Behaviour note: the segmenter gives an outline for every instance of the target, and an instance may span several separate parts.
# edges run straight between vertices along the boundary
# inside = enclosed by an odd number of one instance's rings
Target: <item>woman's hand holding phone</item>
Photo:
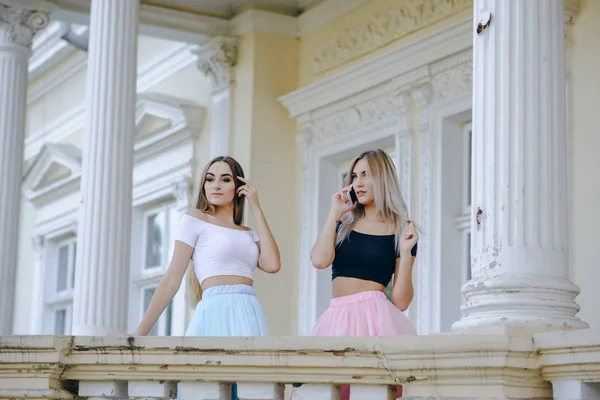
[[[331,213],[334,214],[336,220],[340,220],[341,217],[347,212],[353,209],[357,206],[358,202],[352,202],[351,197],[350,191],[353,190],[352,185],[343,188],[332,196],[331,209]]]

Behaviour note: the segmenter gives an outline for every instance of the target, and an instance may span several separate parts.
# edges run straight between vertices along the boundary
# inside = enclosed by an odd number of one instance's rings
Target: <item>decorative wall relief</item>
[[[313,73],[316,75],[371,52],[415,31],[449,17],[473,6],[473,0],[400,0],[398,6],[389,9],[385,12],[375,15],[369,23],[363,24],[345,29],[335,38],[326,42],[322,48],[318,49],[313,64]]]

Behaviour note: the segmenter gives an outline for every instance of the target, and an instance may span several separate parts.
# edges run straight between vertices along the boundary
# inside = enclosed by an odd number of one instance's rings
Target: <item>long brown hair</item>
[[[236,177],[245,178],[244,172],[240,164],[234,158],[227,156],[218,156],[208,162],[202,172],[196,208],[203,213],[212,214],[216,211],[214,205],[210,203],[206,195],[205,187],[208,171],[213,164],[217,162],[225,162],[231,169],[236,191],[233,202],[233,211],[234,223],[237,225],[242,225],[244,218],[244,212],[245,196],[237,196],[237,189],[245,184]],[[194,307],[202,299],[202,290],[199,282],[191,263],[188,267],[186,280],[187,282],[187,291],[188,297]]]
[[[362,159],[366,160],[373,184],[375,206],[377,213],[377,217],[387,221],[395,226],[395,245],[398,253],[401,234],[409,217],[407,208],[401,192],[397,171],[391,158],[384,150],[378,149],[366,151],[360,154],[355,158],[350,167],[346,182],[346,187],[352,183],[352,176],[356,163]],[[356,208],[345,214],[342,220],[342,224],[336,239],[336,245],[343,241],[354,226],[357,221],[364,216],[364,205],[358,204]]]

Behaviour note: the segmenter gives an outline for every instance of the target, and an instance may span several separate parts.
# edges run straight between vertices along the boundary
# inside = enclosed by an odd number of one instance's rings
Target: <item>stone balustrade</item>
[[[155,337],[0,336],[0,398],[21,399],[53,398],[57,399],[104,398],[230,400],[231,383],[236,383],[239,400],[331,400],[339,398],[339,385],[351,384],[351,400],[392,400],[393,387],[402,384],[405,399],[498,399],[553,398],[552,381],[555,387],[555,398],[572,398],[556,396],[556,386],[571,394],[575,390],[586,394],[587,382],[600,382],[600,331],[584,330],[531,335],[500,335],[446,334],[399,338],[362,337],[358,338],[268,337],[242,338]],[[594,398],[579,396],[572,399]]]

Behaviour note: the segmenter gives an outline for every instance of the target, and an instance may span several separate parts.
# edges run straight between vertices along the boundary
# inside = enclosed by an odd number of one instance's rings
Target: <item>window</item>
[[[177,210],[173,201],[167,201],[145,209],[139,212],[139,223],[134,225],[134,231],[142,232],[141,241],[137,247],[140,251],[132,256],[132,277],[131,282],[134,295],[132,301],[137,312],[132,317],[133,324],[138,324],[148,308],[157,286],[167,269],[172,255],[174,244],[174,235],[181,213]],[[172,301],[150,331],[148,335],[161,336],[170,336],[172,329]]]
[[[167,262],[169,241],[170,240],[168,227],[169,223],[171,207],[167,205],[147,212],[144,219],[144,230],[145,234],[144,245],[145,246],[143,268],[146,269],[160,268]]]
[[[49,256],[46,265],[48,272],[49,279],[46,283],[45,298],[45,309],[46,307],[44,333],[48,334],[69,335],[71,331],[73,292],[75,280],[75,272],[77,245],[76,239],[73,235],[51,242],[50,247]]]

